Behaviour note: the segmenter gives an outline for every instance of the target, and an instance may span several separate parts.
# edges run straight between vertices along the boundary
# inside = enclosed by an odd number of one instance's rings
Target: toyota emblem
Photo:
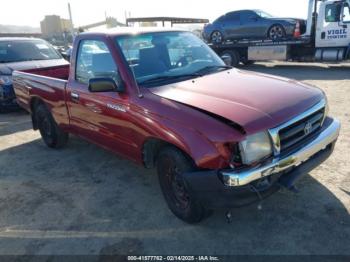
[[[312,123],[308,122],[305,124],[304,131],[305,135],[307,135],[311,133],[312,129]]]

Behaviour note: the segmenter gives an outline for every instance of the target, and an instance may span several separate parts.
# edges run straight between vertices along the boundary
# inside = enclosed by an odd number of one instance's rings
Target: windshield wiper
[[[139,82],[139,84],[149,84],[161,82],[169,80],[180,79],[186,78],[201,77],[202,75],[198,73],[195,73],[193,74],[174,75],[168,75],[160,76],[152,78]]]
[[[234,67],[228,66],[224,66],[218,65],[216,66],[207,66],[197,71],[196,70],[196,74],[200,74],[202,75],[206,73],[209,73],[214,71],[215,72],[219,71],[224,70],[232,69]]]

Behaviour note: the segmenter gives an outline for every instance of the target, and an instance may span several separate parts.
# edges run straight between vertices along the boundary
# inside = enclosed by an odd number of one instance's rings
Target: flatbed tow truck
[[[241,39],[227,40],[220,44],[209,44],[214,51],[219,54],[228,65],[237,66],[240,62],[247,66],[255,61],[266,61],[271,60],[288,61],[311,62],[339,62],[350,59],[350,0],[309,0],[307,24],[306,32],[302,35],[297,34],[292,38],[287,38],[278,40],[262,39]]]

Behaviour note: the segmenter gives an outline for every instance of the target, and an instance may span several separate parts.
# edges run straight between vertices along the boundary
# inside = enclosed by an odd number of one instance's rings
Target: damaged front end
[[[340,128],[340,124],[336,119],[326,118],[321,128],[298,147],[293,149],[286,154],[277,155],[257,166],[240,169],[218,170],[202,171],[184,174],[184,179],[190,193],[206,207],[211,209],[222,208],[231,208],[238,207],[253,203],[262,199],[272,194],[277,191],[282,187],[295,191],[295,184],[303,175],[308,173],[327,159],[331,154],[339,134]]]

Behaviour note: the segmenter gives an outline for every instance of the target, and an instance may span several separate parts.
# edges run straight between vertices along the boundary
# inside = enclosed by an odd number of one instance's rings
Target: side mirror
[[[348,25],[342,21],[338,22],[339,27],[341,27],[345,29],[348,28]]]
[[[89,80],[89,87],[88,87],[90,92],[112,92],[114,91],[119,92],[121,93],[125,91],[124,87],[122,85],[118,86],[115,81],[111,78],[93,78]]]
[[[257,22],[259,18],[256,16],[251,16],[250,15],[249,20],[256,22]]]

